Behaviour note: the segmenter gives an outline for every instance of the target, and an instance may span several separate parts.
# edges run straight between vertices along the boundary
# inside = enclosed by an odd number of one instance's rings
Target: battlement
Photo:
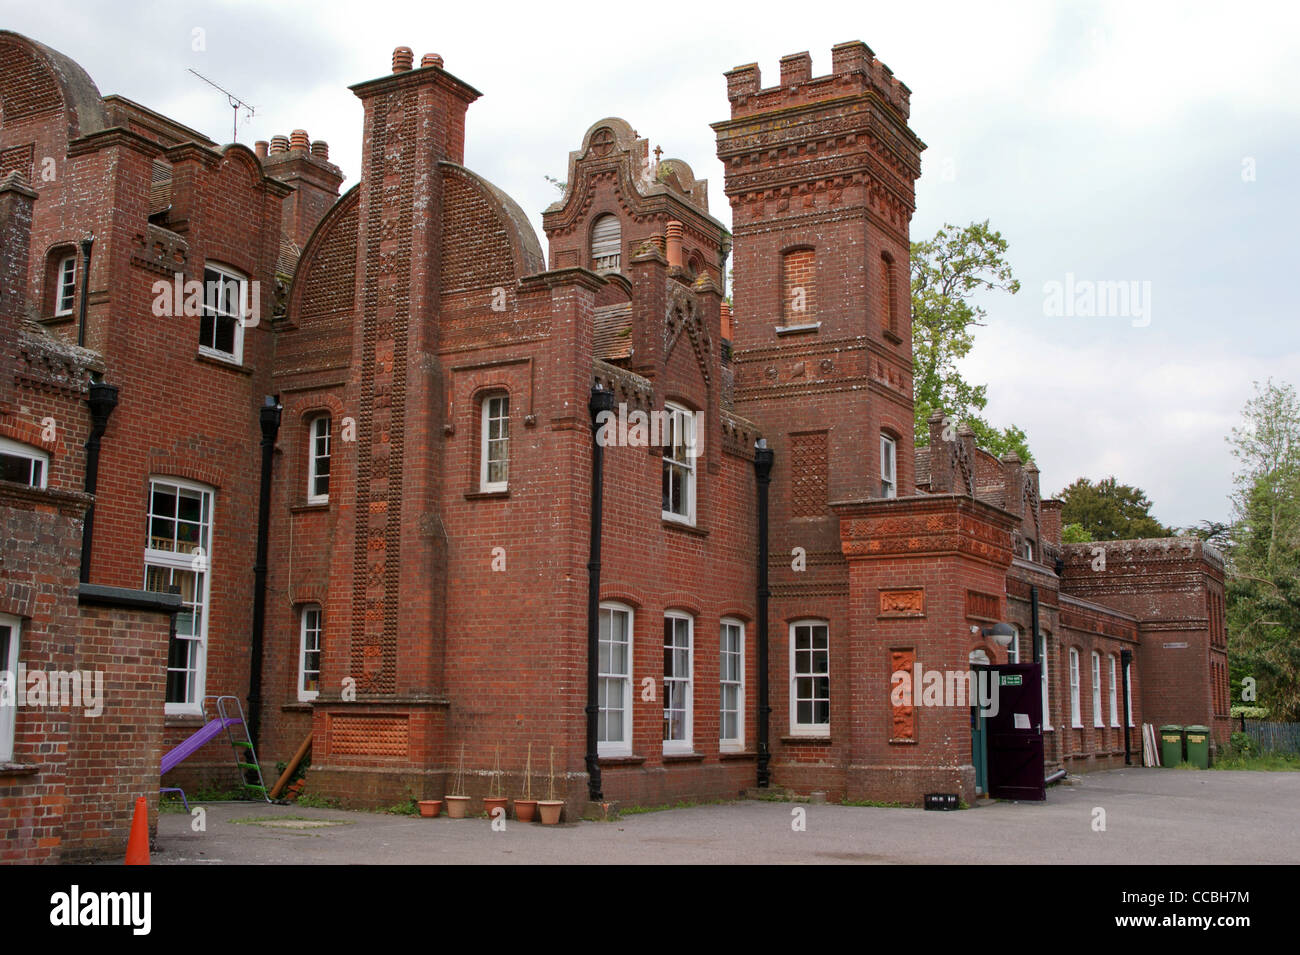
[[[782,57],[780,64],[780,85],[762,88],[760,70],[756,63],[739,66],[726,73],[728,97],[734,119],[773,109],[795,107],[856,93],[874,91],[906,121],[910,114],[910,89],[896,77],[887,65],[875,58],[872,50],[862,40],[836,44],[832,49],[832,71],[828,75],[813,77],[811,56],[807,51]]]

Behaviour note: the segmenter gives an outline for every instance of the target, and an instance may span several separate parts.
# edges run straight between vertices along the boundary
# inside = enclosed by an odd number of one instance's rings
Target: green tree
[[[1232,524],[1224,522],[1211,520],[1202,520],[1197,525],[1184,528],[1178,532],[1179,536],[1194,537],[1212,546],[1221,551],[1225,551],[1229,547]]]
[[[1008,242],[986,220],[959,228],[947,223],[929,240],[911,243],[911,287],[915,418],[915,442],[918,447],[929,444],[929,417],[937,409],[951,418],[953,424],[966,423],[974,430],[977,444],[998,456],[1013,451],[1024,461],[1032,460],[1024,431],[1014,425],[1004,428],[994,427],[980,415],[987,403],[986,386],[967,383],[955,366],[974,346],[973,328],[983,325],[986,312],[974,299],[982,292],[1000,290],[1015,294],[1021,288],[1005,258]]]
[[[1229,533],[1227,603],[1230,655],[1234,680],[1250,675],[1257,681],[1258,701],[1269,708],[1275,720],[1300,721],[1300,427],[1300,405],[1293,385],[1255,382],[1255,394],[1243,408],[1243,422],[1227,438],[1240,467],[1234,477],[1233,522]]]
[[[1112,475],[1096,483],[1082,477],[1068,486],[1057,496],[1063,502],[1061,522],[1065,525],[1075,524],[1093,540],[1102,541],[1165,537],[1174,535],[1172,531],[1160,523],[1148,513],[1153,505],[1140,488],[1119,484]]]
[[[1084,543],[1093,541],[1091,534],[1079,523],[1067,523],[1062,529],[1062,543]]]

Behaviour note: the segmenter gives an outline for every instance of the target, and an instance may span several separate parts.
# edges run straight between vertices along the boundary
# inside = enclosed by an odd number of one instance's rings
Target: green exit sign
[[[1000,677],[1000,686],[1020,686],[1023,682],[1023,676],[1020,674],[1002,674]]]

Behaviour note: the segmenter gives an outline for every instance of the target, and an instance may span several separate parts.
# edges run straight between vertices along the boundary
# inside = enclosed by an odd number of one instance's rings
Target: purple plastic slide
[[[218,718],[209,722],[199,730],[176,747],[164,754],[161,763],[161,774],[164,775],[215,738],[229,727],[241,724],[241,720],[237,718],[222,719]]]

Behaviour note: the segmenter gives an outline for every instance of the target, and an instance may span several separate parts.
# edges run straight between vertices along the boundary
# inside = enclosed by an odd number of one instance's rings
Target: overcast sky
[[[77,59],[105,94],[123,94],[225,143],[231,139],[231,112],[223,96],[186,72],[195,69],[256,107],[254,117],[240,115],[238,139],[246,144],[300,127],[326,141],[352,186],[359,171],[361,107],[347,86],[388,73],[394,45],[443,55],[446,69],[484,93],[469,111],[466,163],[520,201],[541,237],[540,211],[559,196],[543,175],[564,177],[568,155],[594,120],[615,114],[710,181],[712,214],[730,224],[710,122],[728,117],[723,71],[757,60],[766,86],[776,83],[780,56],[810,50],[815,76],[829,71],[832,44],[861,38],[912,90],[912,128],[927,143],[911,236],[925,238],[943,224],[988,219],[1005,237],[1022,292],[988,299],[989,321],[962,369],[970,381],[988,383],[988,419],[1023,426],[1040,467],[1045,497],[1080,476],[1114,476],[1149,493],[1157,519],[1178,526],[1227,517],[1233,463],[1224,439],[1258,378],[1300,382],[1300,331],[1293,295],[1300,200],[1300,6],[1247,3],[903,3],[560,4],[327,2],[119,3],[5,1],[1,23]],[[1085,282],[1137,282],[1127,315],[1087,314]],[[1053,282],[1070,289],[1073,308],[1053,309]]]

